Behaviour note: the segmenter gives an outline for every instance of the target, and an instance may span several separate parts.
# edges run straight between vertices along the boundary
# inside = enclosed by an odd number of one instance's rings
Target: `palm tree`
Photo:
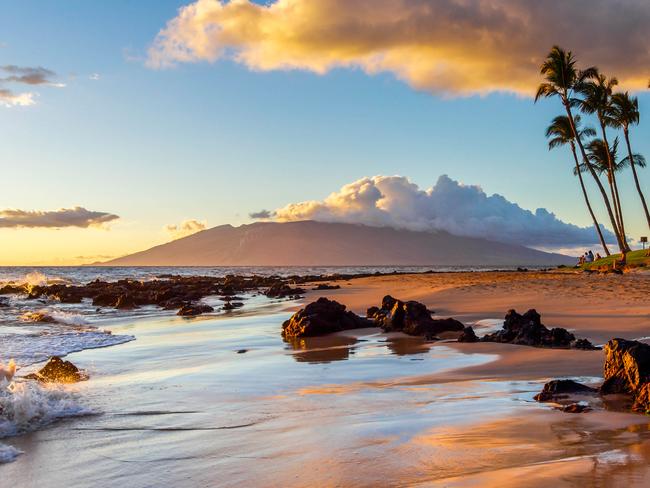
[[[629,129],[630,125],[637,125],[640,119],[640,115],[638,107],[638,99],[635,97],[630,97],[628,92],[612,94],[611,101],[611,119],[616,126],[622,129],[627,146],[628,156],[636,187],[645,212],[648,226],[650,229],[650,216],[644,195],[641,188],[636,170],[637,165],[634,156],[632,152],[629,135]]]
[[[585,72],[576,85],[575,90],[583,95],[582,99],[573,99],[572,104],[579,107],[584,113],[596,115],[600,125],[604,147],[604,153],[607,159],[609,171],[608,179],[611,183],[612,193],[612,202],[614,206],[614,213],[620,232],[620,236],[626,251],[630,250],[626,242],[624,221],[618,187],[606,130],[606,126],[615,126],[615,122],[611,116],[611,98],[613,89],[618,83],[617,78],[608,78],[595,68],[590,68],[589,72]]]
[[[587,146],[587,150],[589,158],[589,165],[599,174],[603,174],[607,175],[610,191],[613,191],[612,170],[614,174],[619,172],[633,164],[640,167],[645,167],[646,163],[645,158],[639,154],[635,154],[629,155],[619,161],[617,156],[619,141],[617,136],[608,152],[608,148],[604,140],[600,139],[593,139]],[[586,165],[584,163],[579,167],[579,171],[587,171]]]
[[[591,206],[582,175],[580,165],[576,151],[576,141],[571,124],[567,116],[556,116],[545,132],[548,139],[549,150],[569,144],[572,152],[575,164],[575,168],[574,172],[578,177],[585,201],[586,205],[591,216],[602,246],[607,256],[609,256],[610,252],[606,244],[599,224]],[[596,136],[596,132],[593,128],[589,127],[580,130],[580,116],[576,115],[574,118],[575,125],[578,130],[578,136],[582,139]]]
[[[595,69],[591,68],[579,73],[576,67],[576,61],[571,52],[567,52],[558,46],[554,45],[540,69],[540,73],[544,76],[546,81],[539,85],[535,98],[535,103],[541,98],[558,96],[564,107],[583,161],[588,162],[587,154],[581,140],[578,136],[571,106],[575,104],[574,93],[576,85],[582,82],[584,77],[592,75]],[[597,182],[618,242],[619,248],[623,254],[626,250],[626,245],[621,237],[621,233],[615,218],[607,195],[594,169],[587,163],[587,168]]]

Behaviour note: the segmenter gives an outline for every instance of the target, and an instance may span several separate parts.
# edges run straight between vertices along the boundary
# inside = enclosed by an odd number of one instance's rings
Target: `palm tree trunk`
[[[595,171],[589,162],[587,155],[581,140],[576,130],[574,121],[568,100],[565,95],[563,98],[563,103],[573,131],[574,136],[578,144],[583,160],[596,182],[600,191],[607,210],[614,233],[617,239],[618,245],[621,253],[624,253],[625,246],[621,240],[620,231],[617,224],[606,192]]]
[[[644,209],[648,226],[650,229],[650,216],[644,195],[640,186],[637,174],[630,142],[629,137],[629,131],[626,126],[624,129],[624,134],[628,151],[628,154],[633,175],[636,187]]]
[[[573,155],[579,180],[582,190],[586,205],[591,216],[599,237],[600,242],[603,248],[606,255],[610,257],[610,252],[605,242],[601,229],[599,225],[596,217],[591,206],[585,186],[580,169],[579,161],[576,152],[574,144],[572,142],[571,148]]]
[[[609,174],[608,180],[610,184],[612,195],[612,200],[615,208],[615,212],[619,226],[619,230],[621,235],[621,239],[624,245],[624,249],[623,253],[631,250],[628,245],[625,230],[621,204],[620,199],[611,153],[607,138],[605,125],[599,114],[599,120],[607,155]]]

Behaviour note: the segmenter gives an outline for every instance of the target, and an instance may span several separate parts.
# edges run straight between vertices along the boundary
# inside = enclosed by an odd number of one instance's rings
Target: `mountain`
[[[115,266],[329,266],[380,265],[491,265],[495,266],[572,264],[576,260],[565,255],[546,253],[521,246],[489,241],[484,239],[455,236],[444,231],[421,232],[355,224],[304,221],[284,223],[262,222],[238,226],[222,225],[143,251],[100,264]]]

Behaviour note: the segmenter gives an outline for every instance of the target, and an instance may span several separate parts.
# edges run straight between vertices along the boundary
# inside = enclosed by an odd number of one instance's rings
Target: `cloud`
[[[0,228],[54,228],[77,227],[81,228],[96,227],[102,227],[109,222],[120,218],[116,215],[104,212],[90,211],[82,207],[77,206],[73,208],[50,211],[32,211],[13,209],[0,210]]]
[[[6,76],[0,76],[0,105],[7,107],[24,106],[30,106],[36,103],[35,97],[39,95],[34,92],[19,92],[2,86],[8,84],[14,84],[34,86],[40,85],[59,88],[67,86],[52,79],[56,77],[56,73],[48,69],[41,67],[22,67],[14,65],[2,65],[0,71]]]
[[[56,75],[53,71],[42,67],[21,67],[14,65],[6,65],[0,66],[0,70],[2,70],[10,75],[0,79],[0,81],[6,82],[26,84],[29,85],[45,85],[57,87],[65,87],[65,84],[59,83],[52,80]]]
[[[540,208],[533,212],[524,209],[497,194],[489,196],[478,186],[463,185],[443,174],[432,188],[424,191],[403,176],[382,176],[366,177],[344,186],[321,201],[309,201],[292,204],[276,210],[276,220],[284,222],[291,221],[312,220],[330,222],[360,223],[373,226],[387,226],[422,231],[444,230],[456,235],[485,238],[491,240],[537,247],[553,248],[592,245],[598,243],[594,227],[580,227],[562,221],[545,209]],[[615,238],[611,232],[605,231],[606,238],[611,241]]]
[[[264,209],[257,212],[253,212],[249,213],[249,217],[252,219],[268,219],[274,216],[274,212],[267,210]]]
[[[98,73],[92,73],[89,77],[90,80],[96,81],[101,79],[101,75]]]
[[[0,105],[7,107],[22,106],[29,106],[35,104],[35,98],[36,94],[32,92],[28,92],[18,93],[8,89],[0,88]]]
[[[645,0],[614,2],[607,0],[542,2],[537,0],[281,0],[261,5],[248,0],[199,0],[182,8],[157,35],[148,52],[148,66],[159,68],[187,62],[215,61],[225,57],[258,71],[300,69],[322,74],[336,68],[358,68],[369,74],[388,72],[418,89],[451,95],[470,95],[500,91],[531,95],[539,82],[539,64],[552,45],[559,44],[576,52],[584,63],[595,64],[617,76],[629,89],[645,89],[650,75],[650,41],[646,29],[650,22],[650,3]]]
[[[179,239],[193,234],[201,231],[205,229],[207,225],[206,222],[193,219],[189,219],[184,221],[179,224],[170,224],[165,226],[164,230],[170,234],[173,240]]]

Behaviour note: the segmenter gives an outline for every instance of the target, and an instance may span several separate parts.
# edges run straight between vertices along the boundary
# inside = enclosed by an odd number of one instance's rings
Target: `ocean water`
[[[154,306],[146,306],[134,310],[120,311],[108,308],[98,309],[87,300],[79,304],[64,304],[51,300],[27,300],[25,296],[5,295],[5,306],[0,306],[0,364],[13,358],[20,368],[43,361],[54,355],[64,356],[73,352],[116,345],[135,339],[130,335],[111,333],[111,324],[120,323],[146,317],[174,315],[175,311],[164,311]],[[199,276],[210,276],[221,277],[229,274],[275,276],[352,274],[369,273],[411,272],[416,273],[429,271],[444,272],[490,270],[494,267],[416,267],[412,266],[404,267],[387,266],[377,267],[102,267],[80,266],[76,267],[0,267],[0,287],[6,284],[44,285],[57,283],[84,284],[94,280],[115,281],[127,278],[148,281],[166,275]],[[204,300],[212,306],[219,306],[221,302],[212,296]],[[55,321],[45,323],[37,320],[44,315],[51,317]]]
[[[82,284],[98,279],[108,281],[114,281],[127,278],[146,280],[156,279],[158,276],[171,274],[185,276],[208,276],[221,277],[230,274],[246,276],[255,275],[267,276],[320,275],[400,272],[407,273],[418,273],[430,271],[443,272],[506,270],[513,270],[518,267],[472,266],[388,266],[308,266],[262,267],[256,266],[242,267],[116,267],[82,266],[59,267],[55,266],[43,267],[6,267],[0,266],[0,285],[10,282],[17,283],[28,282],[34,284],[61,283]],[[542,267],[530,267],[536,269]]]

